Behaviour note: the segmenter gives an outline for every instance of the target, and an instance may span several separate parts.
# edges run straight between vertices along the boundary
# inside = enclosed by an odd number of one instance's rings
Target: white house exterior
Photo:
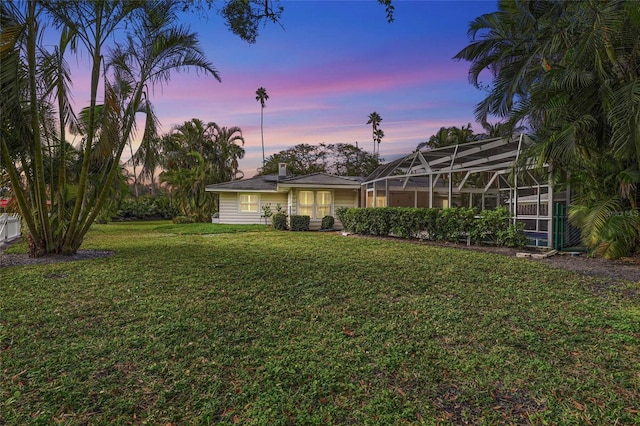
[[[320,173],[298,176],[287,176],[284,169],[277,175],[258,176],[248,179],[216,184],[207,186],[206,191],[219,194],[219,223],[228,224],[265,224],[263,206],[270,206],[272,212],[276,212],[278,204],[289,215],[310,215],[310,230],[316,230],[320,229],[323,216],[329,215],[335,218],[334,228],[342,230],[342,225],[335,215],[336,210],[341,207],[353,208],[359,206],[361,182],[363,178],[357,177],[343,177]]]

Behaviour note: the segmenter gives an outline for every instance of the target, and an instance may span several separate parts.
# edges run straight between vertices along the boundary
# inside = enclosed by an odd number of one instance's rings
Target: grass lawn
[[[606,293],[591,291],[597,281],[523,259],[393,241],[347,237],[332,233],[294,233],[208,224],[175,226],[158,222],[97,225],[86,239],[83,249],[112,249],[112,257],[84,261],[0,269],[0,424],[252,424],[256,425],[323,424],[640,424],[640,301],[624,299],[615,288]]]

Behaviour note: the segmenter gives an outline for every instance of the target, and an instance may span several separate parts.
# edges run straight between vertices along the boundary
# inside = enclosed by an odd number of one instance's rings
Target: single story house
[[[256,176],[252,178],[210,185],[205,190],[219,195],[219,209],[218,222],[226,224],[265,224],[264,207],[269,206],[274,213],[279,205],[290,215],[310,215],[310,230],[320,230],[322,218],[327,215],[335,217],[335,229],[342,229],[342,225],[335,215],[336,209],[343,207],[351,208],[360,206],[361,177],[351,177],[337,176],[321,173],[298,176],[287,175],[285,164],[280,164],[278,174]]]
[[[476,207],[479,211],[503,206],[508,208],[514,222],[523,223],[532,245],[552,247],[560,249],[580,243],[579,232],[567,221],[567,212],[571,199],[570,187],[560,191],[554,187],[547,166],[539,167],[521,155],[534,141],[523,134],[509,137],[488,139],[434,149],[416,151],[381,166],[366,178],[342,177],[319,173],[302,176],[286,176],[286,165],[281,164],[279,175],[258,176],[251,179],[235,181],[208,186],[207,191],[220,194],[219,223],[264,223],[261,206],[270,205],[273,211],[278,203],[291,215],[310,215],[312,229],[318,229],[324,215],[334,215],[338,207],[425,207],[441,209],[451,207]],[[336,219],[336,225],[340,230],[342,226]]]

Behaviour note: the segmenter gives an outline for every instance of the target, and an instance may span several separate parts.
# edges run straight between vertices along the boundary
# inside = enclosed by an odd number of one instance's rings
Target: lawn
[[[524,259],[394,241],[341,236],[335,233],[295,233],[208,224],[173,226],[165,222],[100,225],[91,230],[82,249],[112,249],[112,257],[84,261],[0,269],[0,424],[251,424],[255,425],[324,424],[640,424],[640,300],[627,300],[615,286],[605,292],[599,282]],[[639,285],[622,282],[619,287]]]

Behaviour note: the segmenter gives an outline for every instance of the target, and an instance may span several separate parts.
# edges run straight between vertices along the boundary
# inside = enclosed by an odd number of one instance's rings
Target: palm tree
[[[244,157],[245,152],[242,147],[245,142],[240,128],[236,126],[228,128],[215,125],[215,145],[217,162],[216,167],[217,169],[214,183],[224,182],[234,180],[241,173],[239,169],[239,160]]]
[[[11,131],[0,133],[1,161],[10,178],[12,189],[29,234],[33,256],[57,253],[74,254],[109,196],[113,183],[121,171],[120,157],[134,133],[137,113],[146,113],[145,132],[153,130],[149,94],[153,84],[168,82],[172,71],[195,67],[219,79],[217,72],[202,54],[195,35],[176,23],[177,4],[170,2],[72,2],[60,1],[42,2],[31,0],[25,3],[3,2],[0,8],[2,28],[1,75],[0,99],[2,103],[3,125],[10,123]],[[49,104],[58,106],[59,129],[73,124],[72,113],[66,100],[66,84],[69,79],[62,60],[66,46],[77,47],[81,45],[86,49],[91,62],[90,105],[83,110],[82,124],[73,127],[81,131],[80,166],[76,181],[71,184],[65,153],[64,131],[54,132],[47,129]],[[52,16],[66,38],[61,40],[57,58],[48,62],[39,28],[47,15]],[[106,59],[102,47],[122,28],[129,32]],[[45,160],[55,156],[61,161],[57,182],[45,173]],[[99,86],[104,87],[104,104],[97,103]],[[57,104],[49,101],[50,96],[58,100]],[[120,25],[127,18],[128,25]],[[48,194],[57,194],[49,200]]]
[[[382,119],[378,113],[374,111],[368,117],[368,121],[365,123],[372,125],[372,135],[374,146],[373,152],[375,156],[376,152],[376,144],[378,148],[378,156],[379,154],[379,145],[381,141],[382,137],[384,137],[384,132],[378,128]]]
[[[265,104],[269,97],[264,87],[259,87],[256,92],[256,99],[261,105],[261,129],[262,151],[262,164],[264,168],[265,162],[264,138],[263,131],[263,113],[265,106]]]
[[[213,122],[206,123],[199,119],[195,118],[175,127],[170,135],[163,138],[163,151],[165,158],[165,170],[161,175],[161,180],[169,185],[172,190],[172,195],[179,206],[182,214],[188,216],[195,216],[200,220],[206,220],[209,214],[216,211],[217,199],[206,194],[205,188],[208,184],[224,182],[234,179],[240,172],[238,168],[240,159],[244,158],[244,139],[240,128],[235,126],[230,128],[220,126]]]
[[[639,124],[640,110],[636,88],[640,86],[640,3],[615,0],[608,2],[526,2],[500,1],[497,12],[481,16],[472,22],[469,31],[472,42],[455,57],[471,61],[469,76],[472,83],[480,87],[479,76],[484,70],[492,73],[493,81],[487,97],[475,108],[478,121],[485,122],[488,115],[504,118],[509,125],[525,124],[533,132],[536,142],[529,153],[541,164],[548,163],[562,183],[569,175],[573,187],[580,195],[573,216],[576,224],[582,228],[585,243],[594,248],[607,246],[613,242],[627,241],[626,249],[638,247],[638,239],[625,240],[632,217],[623,213],[636,204],[636,188],[640,182],[640,151]],[[619,256],[624,249],[599,250],[609,256]],[[622,209],[620,216],[612,213],[612,209]],[[608,183],[591,186],[590,182]],[[576,175],[588,179],[577,180]]]

